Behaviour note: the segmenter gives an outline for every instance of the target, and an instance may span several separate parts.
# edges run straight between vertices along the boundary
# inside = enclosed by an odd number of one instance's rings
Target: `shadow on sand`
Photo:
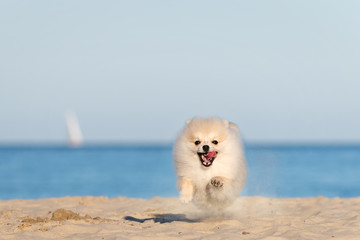
[[[153,222],[162,224],[164,223],[179,222],[183,222],[192,223],[197,221],[189,219],[183,214],[155,214],[154,217],[141,219],[130,216],[125,216],[124,219],[130,221],[141,223],[143,223],[147,221],[153,221]]]

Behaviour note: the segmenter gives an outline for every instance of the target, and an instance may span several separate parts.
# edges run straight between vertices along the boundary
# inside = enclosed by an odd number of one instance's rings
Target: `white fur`
[[[175,167],[178,178],[178,186],[180,194],[180,200],[185,203],[193,201],[200,206],[207,208],[212,208],[221,209],[230,205],[236,198],[239,194],[246,180],[247,168],[239,132],[237,126],[233,123],[217,118],[194,118],[188,122],[182,133],[179,136],[174,147],[174,159]],[[197,152],[201,152],[202,146],[206,144],[210,146],[210,152],[217,151],[218,153],[213,163],[209,168],[202,165]],[[212,179],[218,180],[222,183],[222,187],[216,187],[211,183]],[[195,139],[202,142],[198,145],[194,144]],[[213,139],[220,142],[216,145],[212,143]]]

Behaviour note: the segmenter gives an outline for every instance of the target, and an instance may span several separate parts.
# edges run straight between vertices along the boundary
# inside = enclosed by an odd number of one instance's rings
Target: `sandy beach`
[[[257,197],[241,197],[236,200],[235,204],[226,211],[221,213],[214,213],[201,211],[192,204],[183,204],[176,198],[165,198],[157,197],[150,199],[137,199],[122,197],[110,199],[106,197],[65,197],[35,200],[14,200],[0,201],[0,239],[57,239],[61,238],[74,239],[208,239],[359,239],[360,233],[360,198],[343,199],[339,198],[330,199],[325,197],[284,199]]]

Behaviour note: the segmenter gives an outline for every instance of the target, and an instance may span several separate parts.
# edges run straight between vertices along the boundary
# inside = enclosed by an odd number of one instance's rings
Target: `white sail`
[[[68,143],[73,147],[77,147],[83,144],[83,137],[78,120],[76,114],[72,112],[68,112],[66,115],[66,121],[68,132],[68,138],[69,136]]]

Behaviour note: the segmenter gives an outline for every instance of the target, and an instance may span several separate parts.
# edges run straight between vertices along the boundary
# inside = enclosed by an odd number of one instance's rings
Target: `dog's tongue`
[[[212,152],[210,152],[206,154],[204,154],[204,156],[206,159],[207,160],[212,159],[210,158],[216,157],[216,151]]]

